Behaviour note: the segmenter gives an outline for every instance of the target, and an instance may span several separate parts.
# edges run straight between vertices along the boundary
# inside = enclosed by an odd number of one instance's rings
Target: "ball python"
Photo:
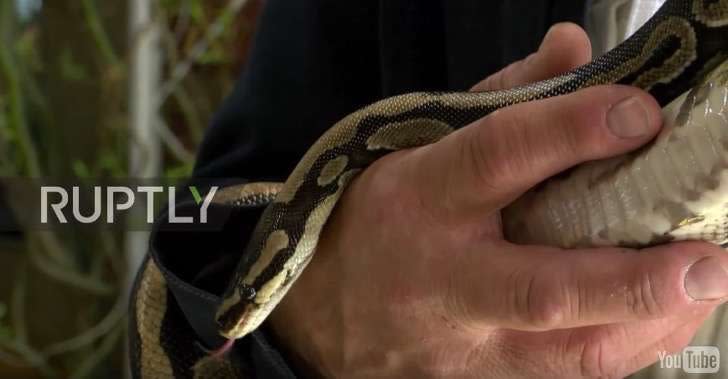
[[[557,246],[566,248],[604,246],[644,247],[678,240],[702,240],[728,247],[728,61],[725,61],[705,79],[704,83],[678,98],[663,109],[665,124],[654,142],[637,152],[610,159],[587,163],[544,183],[527,193],[503,211],[504,233],[511,242]]]
[[[382,100],[353,113],[338,122],[314,143],[284,183],[255,183],[221,190],[215,201],[240,206],[267,204],[265,209],[231,278],[215,316],[219,333],[229,340],[220,351],[224,353],[238,340],[258,328],[290,288],[311,260],[323,227],[346,187],[356,175],[382,156],[395,151],[434,143],[452,132],[504,107],[571,93],[587,87],[615,83],[635,86],[648,91],[664,106],[703,82],[707,75],[728,59],[728,0],[668,0],[642,28],[619,46],[588,64],[558,77],[512,89],[486,92],[410,93]],[[625,245],[643,245],[698,236],[709,241],[719,233],[722,239],[726,231],[703,233],[700,228],[713,221],[724,222],[723,199],[714,192],[723,188],[722,179],[714,178],[714,167],[726,168],[724,155],[710,164],[680,164],[696,150],[684,149],[685,144],[702,143],[725,154],[728,146],[724,137],[709,135],[681,144],[682,132],[672,134],[671,156],[656,154],[671,138],[658,139],[657,148],[640,150],[627,159],[594,163],[592,168],[577,169],[566,178],[533,191],[503,211],[506,236],[520,242],[547,242],[558,246]],[[132,302],[132,329],[140,338],[132,348],[136,372],[143,377],[195,376],[206,377],[238,375],[226,354],[203,355],[199,346],[174,343],[176,351],[171,354],[161,328],[180,311],[166,305],[168,285],[157,263],[149,258],[140,272]],[[681,182],[665,183],[666,188],[641,190],[637,182],[627,183],[623,179],[641,170],[648,171],[649,162],[677,158],[679,162],[658,164],[653,175],[663,175],[664,181],[676,179],[668,170],[696,170],[700,183]],[[715,93],[702,86],[692,92],[693,105],[703,98],[713,104]],[[188,327],[175,332],[176,341],[195,341]],[[580,191],[587,187],[597,196],[576,200]],[[191,360],[181,360],[180,356],[196,357],[191,367],[178,367]],[[689,231],[682,234],[670,233],[685,226]],[[534,212],[540,216],[531,223],[529,212]],[[634,214],[645,214],[640,220],[632,220]],[[636,199],[643,199],[644,205],[638,208]],[[708,208],[712,215],[699,214]]]

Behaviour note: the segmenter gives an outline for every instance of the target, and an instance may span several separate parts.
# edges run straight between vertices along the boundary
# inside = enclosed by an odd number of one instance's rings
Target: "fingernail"
[[[728,296],[728,272],[722,265],[719,258],[714,257],[708,257],[700,260],[693,264],[689,269],[685,278],[685,288],[689,296],[695,300],[708,300],[719,299]]]
[[[615,105],[608,111],[607,118],[608,127],[615,136],[622,138],[633,138],[643,136],[649,132],[649,114],[646,108],[638,97],[632,97],[621,101]]]

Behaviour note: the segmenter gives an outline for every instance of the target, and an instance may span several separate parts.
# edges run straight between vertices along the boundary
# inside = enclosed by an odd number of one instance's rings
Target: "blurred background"
[[[105,227],[94,227],[39,230],[22,222],[22,216],[38,198],[24,196],[11,182],[20,178],[62,178],[73,181],[121,178],[166,178],[173,182],[190,174],[195,153],[213,113],[234,84],[244,62],[262,0],[70,0],[0,0],[0,378],[55,378],[125,377],[126,314],[128,287],[147,248],[147,232]]]
[[[128,290],[147,249],[149,233],[118,225],[65,226],[61,229],[41,228],[23,221],[37,217],[38,198],[17,184],[32,178],[58,179],[70,183],[94,183],[117,179],[140,178],[177,183],[191,173],[195,153],[213,114],[233,86],[244,64],[263,0],[0,0],[0,378],[127,378],[126,343]],[[596,56],[611,48],[643,24],[665,0],[594,0],[586,21]]]

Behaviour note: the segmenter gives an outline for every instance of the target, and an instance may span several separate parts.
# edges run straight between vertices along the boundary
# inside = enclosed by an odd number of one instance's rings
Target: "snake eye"
[[[239,290],[241,297],[246,300],[251,301],[255,298],[257,294],[256,290],[252,287],[248,285],[242,285]]]

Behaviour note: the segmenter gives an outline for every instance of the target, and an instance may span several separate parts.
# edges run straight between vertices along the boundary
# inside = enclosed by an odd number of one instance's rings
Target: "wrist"
[[[320,279],[322,276],[312,272],[327,263],[319,262],[321,257],[315,257],[295,285],[269,317],[266,327],[296,372],[304,377],[316,378],[323,377],[336,377],[330,363],[336,352],[326,348],[332,345],[331,333],[335,323],[325,316],[328,313],[324,296],[313,296],[307,295],[326,293],[327,291]]]
[[[288,367],[294,372],[297,377],[308,378],[319,378],[332,377],[329,375],[324,375],[322,370],[308,358],[303,356],[299,351],[309,351],[306,346],[302,346],[300,342],[289,338],[282,337],[280,331],[284,330],[280,327],[276,329],[275,323],[270,320],[262,326],[266,336],[271,344],[279,353],[283,358]]]

